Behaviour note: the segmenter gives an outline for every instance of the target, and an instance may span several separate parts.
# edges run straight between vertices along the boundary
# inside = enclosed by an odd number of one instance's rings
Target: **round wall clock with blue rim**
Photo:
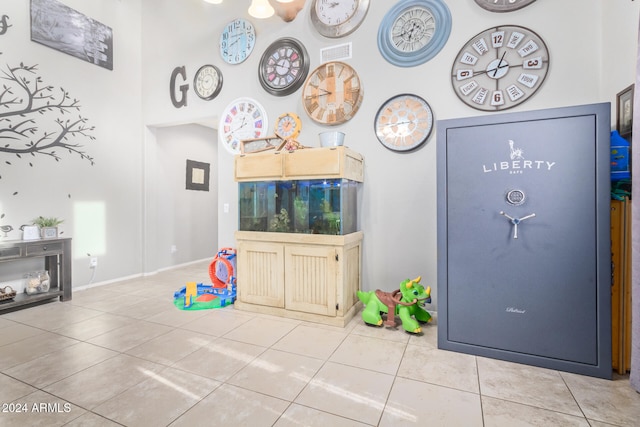
[[[431,59],[440,52],[446,43],[450,34],[452,23],[451,14],[445,3],[441,0],[402,0],[393,6],[384,17],[378,31],[378,45],[380,53],[389,62],[395,65],[403,67],[417,66]]]

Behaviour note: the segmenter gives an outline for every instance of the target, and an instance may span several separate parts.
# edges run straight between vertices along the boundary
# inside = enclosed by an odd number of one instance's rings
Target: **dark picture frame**
[[[186,159],[186,190],[209,191],[210,171],[210,164]]]
[[[616,99],[616,128],[621,136],[626,138],[631,135],[633,124],[633,113],[634,91],[634,84],[632,84],[617,94]]]
[[[113,70],[113,32],[111,28],[71,8],[56,0],[31,0],[31,40],[107,69]]]

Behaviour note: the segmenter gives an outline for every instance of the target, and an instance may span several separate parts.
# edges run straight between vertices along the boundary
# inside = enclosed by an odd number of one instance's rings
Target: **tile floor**
[[[440,350],[436,349],[436,325],[424,326],[424,336],[411,336],[403,331],[366,327],[358,315],[345,329],[237,311],[232,306],[221,309],[189,312],[176,309],[172,303],[173,293],[190,280],[208,283],[207,263],[196,263],[152,276],[74,292],[72,302],[54,302],[0,316],[0,426],[251,426],[320,426],[324,427],[359,426],[638,426],[640,421],[640,395],[630,388],[627,376],[609,381]]]

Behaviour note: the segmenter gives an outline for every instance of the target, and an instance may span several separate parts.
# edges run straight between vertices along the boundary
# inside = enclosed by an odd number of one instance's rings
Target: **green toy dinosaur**
[[[414,333],[421,333],[421,328],[418,322],[423,323],[427,323],[431,321],[431,315],[419,305],[431,302],[430,287],[424,288],[420,283],[422,277],[418,277],[412,280],[407,279],[401,282],[400,289],[393,292],[386,292],[379,290],[366,292],[358,291],[357,295],[366,307],[363,309],[362,316],[364,322],[370,325],[381,326],[383,323],[381,313],[387,313],[387,319],[384,325],[395,327],[395,315],[399,315],[403,327],[407,332]]]

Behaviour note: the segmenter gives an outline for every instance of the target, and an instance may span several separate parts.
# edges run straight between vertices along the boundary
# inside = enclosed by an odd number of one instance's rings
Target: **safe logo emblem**
[[[483,173],[504,172],[514,175],[515,174],[522,174],[526,171],[540,170],[541,171],[550,171],[557,163],[553,161],[543,160],[529,160],[525,159],[523,149],[515,146],[515,142],[512,140],[508,140],[509,152],[509,160],[483,164]]]

